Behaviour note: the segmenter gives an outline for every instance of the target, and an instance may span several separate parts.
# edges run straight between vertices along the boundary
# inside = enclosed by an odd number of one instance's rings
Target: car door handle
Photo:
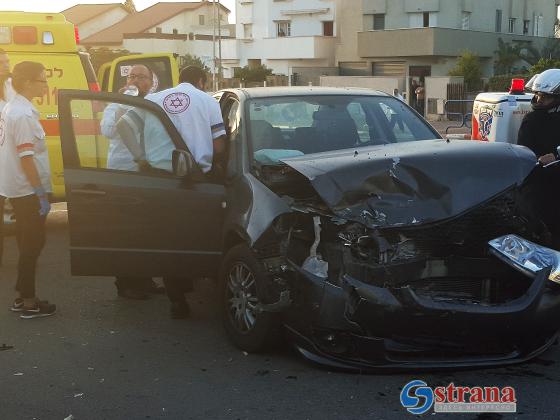
[[[72,194],[89,195],[102,196],[106,195],[106,191],[99,190],[85,189],[72,189],[71,192]]]

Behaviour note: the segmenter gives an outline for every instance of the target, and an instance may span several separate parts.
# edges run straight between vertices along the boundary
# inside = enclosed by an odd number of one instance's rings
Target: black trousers
[[[40,207],[39,200],[36,195],[25,196],[25,197],[10,199],[12,205],[16,216],[16,233],[19,253],[16,289],[22,298],[34,298],[36,294],[35,289],[35,278],[37,261],[44,246],[46,238],[45,225],[46,217],[40,216],[39,213]]]

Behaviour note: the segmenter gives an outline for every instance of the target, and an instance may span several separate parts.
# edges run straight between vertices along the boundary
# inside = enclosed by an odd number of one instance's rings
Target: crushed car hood
[[[406,143],[367,147],[319,153],[281,160],[306,177],[323,200],[338,218],[360,222],[369,227],[376,228],[422,224],[454,217],[512,187],[520,185],[535,167],[537,161],[535,155],[527,148],[504,143],[490,143],[471,141],[426,140]]]

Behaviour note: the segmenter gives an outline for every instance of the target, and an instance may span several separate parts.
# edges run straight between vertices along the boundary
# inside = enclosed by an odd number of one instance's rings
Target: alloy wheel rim
[[[242,262],[236,262],[229,271],[227,279],[227,294],[228,314],[233,326],[239,331],[246,334],[255,328],[257,321],[257,306],[259,302],[256,291],[256,280],[254,275],[250,268]]]

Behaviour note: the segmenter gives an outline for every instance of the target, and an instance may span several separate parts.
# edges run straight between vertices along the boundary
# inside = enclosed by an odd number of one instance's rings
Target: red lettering
[[[470,388],[468,387],[458,387],[457,390],[457,402],[460,403],[465,403],[465,394],[469,394],[470,392]]]
[[[436,400],[437,403],[441,403],[445,402],[445,388],[443,387],[436,387],[434,391],[435,396]]]
[[[454,393],[455,391],[454,383],[450,383],[447,387],[447,401],[450,402],[456,402]]]
[[[473,403],[483,403],[484,401],[484,395],[483,391],[481,387],[474,387],[470,389],[471,396],[470,397],[470,402]]]
[[[485,399],[484,397],[485,402],[489,402],[496,403],[500,402],[500,389],[497,387],[486,387],[484,388],[485,394]]]
[[[502,399],[501,401],[505,403],[517,403],[515,390],[511,387],[504,387],[502,390]]]

